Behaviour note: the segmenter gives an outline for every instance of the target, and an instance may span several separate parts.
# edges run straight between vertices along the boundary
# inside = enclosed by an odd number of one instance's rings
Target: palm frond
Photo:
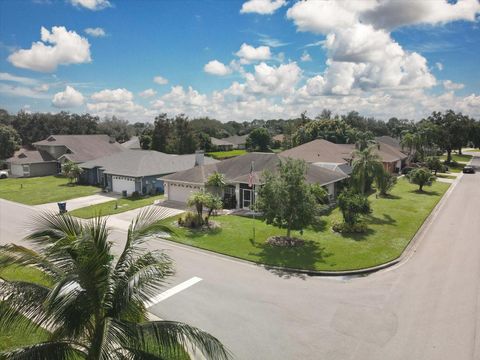
[[[153,321],[140,324],[131,324],[137,328],[138,345],[140,349],[150,349],[152,344],[159,348],[174,351],[178,345],[187,350],[192,349],[199,352],[208,359],[213,360],[225,360],[231,358],[231,354],[222,344],[217,338],[199,329],[183,323],[170,321]]]
[[[80,359],[85,357],[85,352],[77,346],[72,346],[71,342],[63,341],[56,342],[45,342],[33,345],[23,347],[10,351],[5,351],[0,353],[0,360],[63,360],[72,358],[74,356]]]

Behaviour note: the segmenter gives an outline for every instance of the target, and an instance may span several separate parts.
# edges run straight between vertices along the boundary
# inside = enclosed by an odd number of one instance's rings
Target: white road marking
[[[179,284],[168,290],[167,290],[151,299],[147,302],[144,305],[148,308],[159,303],[160,302],[178,293],[199,282],[203,280],[202,279],[198,277],[194,277],[190,279]]]

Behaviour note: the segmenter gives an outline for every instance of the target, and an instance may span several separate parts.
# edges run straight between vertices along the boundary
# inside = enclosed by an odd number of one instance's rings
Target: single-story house
[[[236,146],[234,144],[230,142],[223,139],[219,139],[214,137],[211,137],[211,142],[214,147],[219,151],[227,151],[234,150],[232,149]]]
[[[351,156],[350,151],[347,151],[339,145],[323,139],[317,139],[284,151],[279,154],[282,156],[303,160],[310,164],[316,165],[316,166],[343,173],[343,174],[350,175],[352,170],[350,164]]]
[[[390,136],[380,136],[375,138],[376,141],[379,142],[386,144],[398,150],[399,151],[403,151],[401,144],[399,139],[394,138]]]
[[[24,148],[17,150],[11,158],[7,159],[7,162],[11,176],[16,177],[33,177],[51,175],[59,172],[59,165],[56,159],[47,152],[42,150],[31,150]]]
[[[255,186],[262,186],[262,171],[269,170],[276,173],[279,161],[285,158],[278,154],[254,152],[212,164],[207,164],[162,177],[165,188],[165,194],[169,201],[186,203],[192,193],[205,190],[209,187],[206,184],[210,175],[216,172],[223,174],[227,185],[222,190],[222,196],[225,208],[249,209],[255,200]],[[348,175],[309,164],[306,176],[307,183],[317,183],[325,187],[332,198],[336,195],[338,183],[348,177]]]
[[[246,141],[248,137],[248,135],[244,135],[238,136],[240,135],[236,135],[225,138],[222,139],[222,140],[232,144],[234,149],[246,149]]]
[[[406,162],[408,156],[399,150],[394,147],[387,144],[383,142],[378,141],[376,144],[375,152],[379,157],[382,162],[385,170],[390,173],[400,173],[402,168],[405,166]],[[355,144],[339,144],[352,159],[355,148]]]
[[[47,139],[33,143],[34,149],[28,150],[23,149],[18,152],[11,158],[6,161],[9,167],[12,176],[27,177],[52,175],[60,172],[62,163],[68,160],[72,161],[76,163],[81,163],[108,155],[124,151],[124,147],[114,141],[112,141],[108,135],[51,135]]]
[[[80,177],[80,182],[86,184],[100,186],[108,191],[119,193],[126,192],[128,196],[135,192],[142,194],[148,194],[162,192],[164,191],[164,184],[160,177],[176,172],[185,170],[205,164],[213,164],[218,161],[206,156],[200,151],[195,154],[181,155],[177,155],[167,154],[152,150],[125,150],[125,151],[82,163],[80,167],[84,170]]]

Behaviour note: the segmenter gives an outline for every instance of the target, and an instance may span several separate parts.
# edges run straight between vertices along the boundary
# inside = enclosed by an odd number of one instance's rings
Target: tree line
[[[410,120],[393,117],[385,121],[360,115],[357,111],[352,111],[345,115],[334,115],[331,110],[324,110],[312,119],[304,111],[299,117],[288,119],[255,120],[242,122],[229,121],[224,123],[208,117],[189,119],[184,113],[170,118],[165,114],[158,114],[153,123],[141,122],[132,123],[115,117],[101,119],[97,116],[64,112],[54,114],[48,113],[30,113],[22,111],[12,115],[0,108],[0,158],[9,158],[19,146],[28,146],[53,134],[106,134],[121,142],[127,141],[133,136],[138,136],[142,148],[177,154],[191,153],[198,149],[209,151],[216,151],[210,137],[223,138],[234,135],[248,135],[247,144],[248,150],[265,151],[281,147],[287,149],[319,138],[338,143],[347,143],[368,142],[379,136],[388,135],[400,140],[409,153],[422,156],[434,147],[447,152],[450,158],[451,152],[469,144],[476,147],[480,147],[480,122],[465,115],[450,110],[443,112],[434,112],[428,117],[417,122]],[[273,136],[283,134],[283,140],[274,140]]]

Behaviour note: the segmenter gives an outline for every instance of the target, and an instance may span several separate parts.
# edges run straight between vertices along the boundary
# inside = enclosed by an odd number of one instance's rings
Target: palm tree
[[[372,181],[380,172],[384,171],[383,166],[378,155],[374,152],[376,148],[376,145],[372,145],[362,150],[355,150],[353,154],[352,171],[352,179],[357,189],[361,194],[365,194],[367,187]]]
[[[220,196],[221,196],[222,190],[225,186],[226,185],[225,176],[221,173],[220,173],[216,171],[210,175],[207,180],[206,184],[214,188],[215,195]]]
[[[148,210],[139,214],[129,227],[125,245],[119,257],[112,255],[112,243],[108,240],[109,230],[104,219],[98,217],[86,223],[68,215],[42,214],[35,219],[35,229],[26,239],[32,242],[36,250],[12,244],[0,247],[1,265],[31,266],[41,271],[51,279],[52,287],[46,287],[32,282],[8,281],[0,283],[0,292],[4,306],[0,307],[0,327],[10,329],[26,317],[31,321],[23,322],[26,331],[41,327],[49,329],[52,333],[48,341],[0,353],[0,359],[10,360],[63,359],[169,359],[185,356],[187,348],[194,348],[210,359],[229,359],[229,353],[216,338],[196,328],[174,321],[148,321],[147,304],[152,297],[158,294],[166,282],[166,278],[173,273],[171,260],[160,251],[146,251],[142,246],[153,230],[167,230],[154,224],[160,215],[157,210]]]

